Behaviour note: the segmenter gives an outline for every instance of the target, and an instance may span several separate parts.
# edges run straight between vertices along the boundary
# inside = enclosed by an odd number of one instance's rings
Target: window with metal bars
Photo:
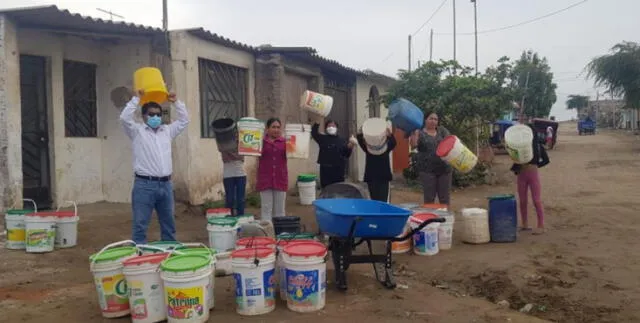
[[[96,65],[87,63],[65,60],[63,68],[64,98],[65,126],[65,137],[97,137],[97,120]]]
[[[230,118],[236,121],[247,114],[247,70],[242,68],[213,61],[200,58],[199,63],[200,108],[201,110],[201,138],[215,138],[215,135],[210,126],[213,121],[225,117]]]

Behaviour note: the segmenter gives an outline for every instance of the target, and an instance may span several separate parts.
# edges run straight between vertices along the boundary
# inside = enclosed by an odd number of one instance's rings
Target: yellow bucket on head
[[[161,104],[167,101],[168,93],[161,71],[157,68],[151,67],[144,67],[136,70],[133,76],[134,84],[134,88],[136,92],[144,89],[144,94],[140,99],[140,104],[144,104],[152,101]]]

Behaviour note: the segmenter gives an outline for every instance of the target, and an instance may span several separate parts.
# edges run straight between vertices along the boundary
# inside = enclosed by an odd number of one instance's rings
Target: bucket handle
[[[114,247],[131,244],[135,246],[137,246],[135,242],[131,240],[124,240],[122,241],[121,241],[109,244],[103,248],[97,253],[95,255],[91,261],[90,266],[90,270],[94,271],[93,270],[93,266],[94,268],[95,261],[101,253],[105,252],[105,251]]]
[[[25,202],[23,201],[31,202],[33,204],[34,208],[34,213],[37,213],[37,206],[36,202],[32,199],[24,199],[23,197],[22,201]],[[15,202],[12,207],[13,208],[15,208],[16,207]]]
[[[74,207],[74,216],[78,216],[78,212],[77,203],[74,201],[64,201],[65,203],[69,203],[73,205]],[[56,212],[60,211],[60,210],[62,206],[61,205],[57,208]]]

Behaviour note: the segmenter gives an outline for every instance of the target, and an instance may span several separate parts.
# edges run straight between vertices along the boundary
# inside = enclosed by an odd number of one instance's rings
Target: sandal
[[[545,229],[543,228],[537,228],[531,233],[534,235],[541,235],[545,233]]]
[[[521,227],[520,226],[519,231],[532,231],[532,228],[528,227]]]

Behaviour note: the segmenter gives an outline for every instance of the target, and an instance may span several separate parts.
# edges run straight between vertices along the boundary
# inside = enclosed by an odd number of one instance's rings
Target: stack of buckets
[[[33,200],[26,199],[25,201],[33,202],[34,210],[20,209],[9,209],[5,215],[7,234],[6,249],[23,250],[29,253],[44,253],[53,251],[54,247],[61,248],[67,248],[74,247],[77,243],[77,225],[79,220],[76,202],[71,202],[74,206],[74,211],[60,211],[59,207],[57,211],[51,212],[38,212],[36,204]]]
[[[429,219],[440,217],[445,219],[445,223],[431,223],[418,232],[413,235],[413,239],[409,239],[392,243],[392,253],[405,253],[411,250],[413,244],[414,253],[420,255],[435,255],[441,250],[446,250],[451,249],[453,238],[453,230],[455,218],[454,215],[447,211],[447,206],[440,204],[424,204],[421,208],[414,204],[406,204],[398,206],[412,210],[413,215],[409,219],[402,234],[397,237],[404,236],[413,229],[417,228],[421,223]]]
[[[300,203],[302,205],[312,205],[313,201],[315,201],[316,197],[316,175],[312,174],[302,174],[298,176],[297,181]]]

